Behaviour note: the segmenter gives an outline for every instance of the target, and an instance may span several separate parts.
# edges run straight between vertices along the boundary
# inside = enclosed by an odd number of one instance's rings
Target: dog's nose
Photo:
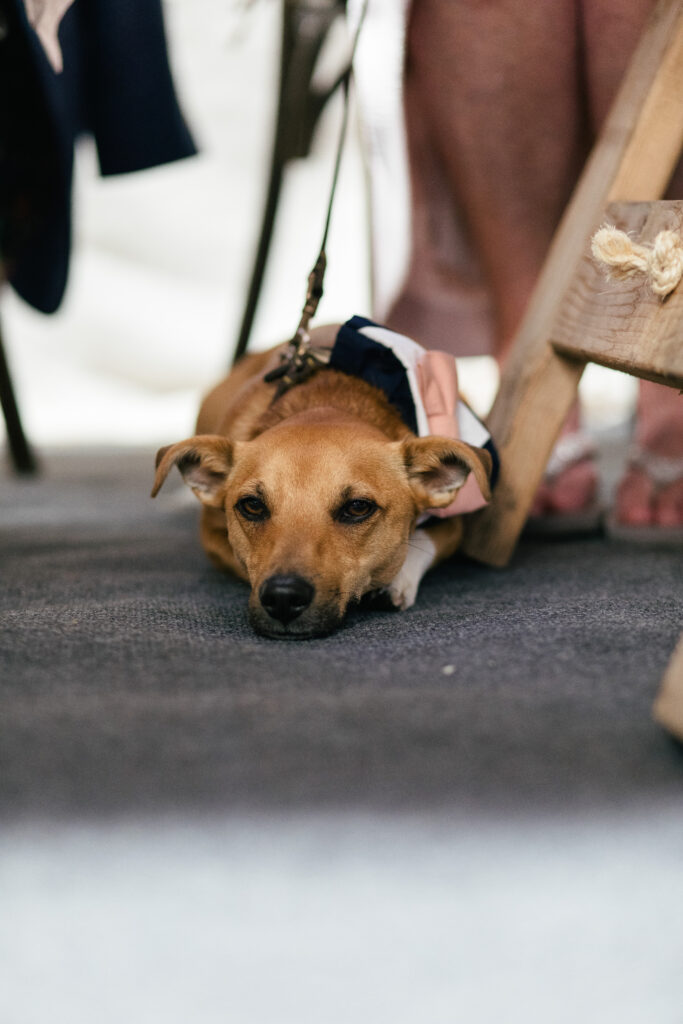
[[[285,625],[302,614],[311,603],[315,592],[313,585],[303,578],[293,575],[273,575],[260,586],[259,597],[262,605],[270,616]]]

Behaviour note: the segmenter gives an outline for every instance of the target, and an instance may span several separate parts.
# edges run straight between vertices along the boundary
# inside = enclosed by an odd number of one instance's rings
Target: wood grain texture
[[[595,263],[588,243],[576,273],[565,295],[552,328],[551,345],[562,354],[597,363],[641,377],[683,389],[683,284],[663,300],[653,294],[644,278],[616,281],[607,279],[606,269]],[[683,236],[683,201],[662,201],[655,203],[609,204],[603,220],[627,232],[639,243],[651,243],[660,231],[670,229]]]
[[[682,635],[667,669],[653,707],[653,713],[655,720],[677,738],[683,741],[683,635]]]
[[[535,290],[508,359],[488,424],[501,453],[501,474],[494,499],[487,508],[469,518],[463,547],[468,555],[490,564],[503,566],[511,557],[548,459],[564,419],[575,397],[583,363],[569,360],[548,345],[562,299],[575,274],[589,237],[599,225],[606,206],[613,201],[643,201],[659,199],[666,187],[683,146],[683,0],[660,0],[646,27],[613,106],[554,237]]]

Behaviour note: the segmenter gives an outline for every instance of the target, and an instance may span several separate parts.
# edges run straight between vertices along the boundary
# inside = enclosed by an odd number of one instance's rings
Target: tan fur
[[[370,591],[386,588],[397,606],[406,607],[413,601],[419,579],[404,583],[401,575],[417,518],[427,508],[448,505],[471,469],[486,494],[491,461],[487,452],[447,438],[415,438],[379,390],[360,380],[326,368],[273,402],[275,386],[264,382],[263,375],[277,363],[281,348],[245,357],[228,377],[206,396],[199,413],[196,436],[159,451],[153,496],[175,463],[204,507],[199,536],[213,563],[242,577],[251,583],[250,616],[255,629],[268,635],[300,637],[328,632],[342,620],[349,603]],[[263,608],[259,594],[267,581],[284,576],[307,580],[316,595],[303,613],[283,625]],[[433,564],[455,552],[462,535],[461,521],[456,517],[437,522],[425,531],[435,546]],[[378,507],[366,520],[348,522],[348,502],[370,499]],[[247,519],[237,502],[257,499],[269,513],[258,522]],[[313,345],[331,345],[337,330],[335,326],[313,330]]]

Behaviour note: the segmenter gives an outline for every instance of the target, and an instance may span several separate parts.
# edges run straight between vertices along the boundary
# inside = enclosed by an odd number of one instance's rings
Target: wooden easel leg
[[[654,200],[663,195],[683,146],[683,0],[660,0],[650,19],[609,116],[556,233],[534,293],[514,343],[489,420],[489,427],[501,453],[501,475],[492,504],[469,519],[463,548],[468,555],[492,565],[504,566],[512,555],[555,440],[574,399],[584,365],[554,353],[550,347],[553,322],[566,289],[575,272],[588,237],[597,226],[605,206],[611,201]]]
[[[683,741],[683,636],[682,636],[668,666],[658,694],[653,707],[653,713],[655,720],[679,740]]]

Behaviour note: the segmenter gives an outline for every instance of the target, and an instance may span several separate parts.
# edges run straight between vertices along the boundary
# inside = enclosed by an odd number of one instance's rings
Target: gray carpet
[[[290,644],[256,637],[246,623],[246,587],[210,568],[198,546],[195,509],[170,490],[151,502],[152,452],[48,454],[42,479],[22,482],[5,471],[0,483],[0,807],[6,816],[229,809],[318,808],[598,809],[680,799],[683,780],[682,750],[650,720],[651,700],[682,625],[682,552],[614,543],[600,538],[521,545],[510,569],[500,572],[457,559],[429,574],[415,608],[405,614],[356,610],[341,631],[328,638]]]

